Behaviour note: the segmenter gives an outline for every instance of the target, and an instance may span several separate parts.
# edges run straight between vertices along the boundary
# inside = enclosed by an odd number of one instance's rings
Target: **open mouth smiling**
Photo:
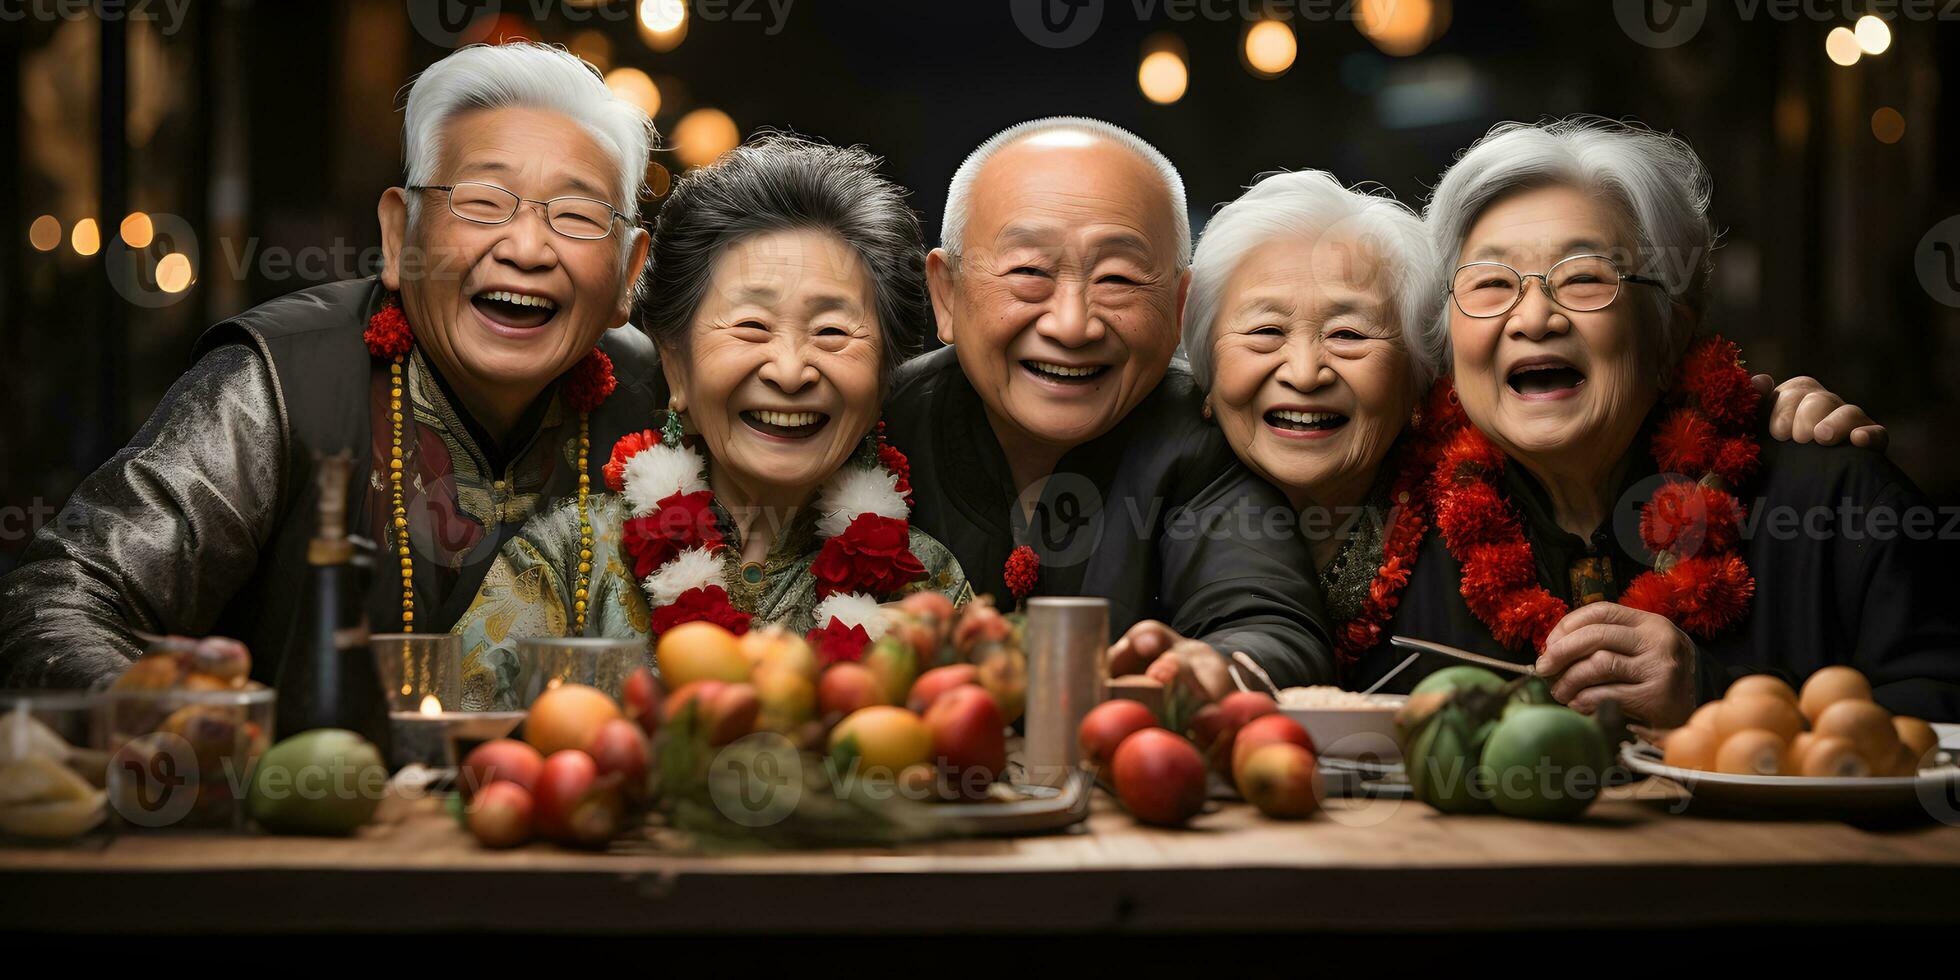
[[[744,423],[760,433],[782,439],[805,439],[814,436],[828,424],[830,416],[821,412],[805,411],[745,410],[739,413]]]
[[[560,307],[556,301],[546,296],[501,289],[481,291],[470,298],[470,304],[483,316],[495,325],[514,330],[529,330],[543,327],[554,319]]]
[[[1531,358],[1512,366],[1506,376],[1506,384],[1518,396],[1527,400],[1550,400],[1570,397],[1587,381],[1584,373],[1562,358],[1544,356]]]
[[[1091,383],[1108,371],[1109,365],[1072,366],[1051,362],[1032,360],[1022,360],[1018,363],[1032,375],[1045,382],[1066,385],[1078,385]]]
[[[1330,436],[1349,423],[1350,417],[1338,412],[1293,408],[1276,408],[1266,411],[1262,417],[1269,427],[1285,435],[1310,438]]]

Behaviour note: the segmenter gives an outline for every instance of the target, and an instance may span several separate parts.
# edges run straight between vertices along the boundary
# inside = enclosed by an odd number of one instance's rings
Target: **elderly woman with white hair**
[[[1206,394],[1206,410],[1247,465],[1282,489],[1301,516],[1300,529],[1309,541],[1343,670],[1380,644],[1430,524],[1422,488],[1434,457],[1426,438],[1460,416],[1444,401],[1447,385],[1432,390],[1439,363],[1422,338],[1436,306],[1429,232],[1416,214],[1382,192],[1347,188],[1322,171],[1268,175],[1212,217],[1194,256],[1193,279],[1183,319],[1183,348]],[[1823,419],[1865,439],[1884,434],[1861,413],[1804,377],[1780,386],[1775,414],[1786,433],[1797,427],[1806,441],[1844,437],[1817,433]]]
[[[237,636],[253,647],[253,674],[272,682],[283,651],[300,646],[308,548],[319,518],[316,456],[348,451],[355,464],[346,531],[379,543],[384,552],[365,601],[374,631],[445,631],[470,602],[493,558],[529,516],[555,501],[582,498],[606,459],[586,453],[642,426],[655,410],[653,344],[626,324],[649,241],[636,222],[654,129],[643,111],[611,94],[594,68],[559,48],[512,44],[462,48],[423,72],[408,91],[403,136],[407,181],[382,193],[377,211],[384,259],[378,276],[308,288],[251,309],[210,329],[198,343],[195,365],[173,386],[134,442],[81,484],[59,519],[41,530],[19,568],[0,583],[0,662],[8,684],[82,686],[116,674],[141,650],[140,632]]]
[[[1613,699],[1632,717],[1659,728],[1679,724],[1741,673],[1774,672],[1795,685],[1826,664],[1850,664],[1871,680],[1874,699],[1894,711],[1930,719],[1960,719],[1960,620],[1951,601],[1957,581],[1932,512],[1911,480],[1876,451],[1767,440],[1758,398],[1733,343],[1699,331],[1710,275],[1709,180],[1694,152],[1681,140],[1606,120],[1579,119],[1493,129],[1443,176],[1427,213],[1445,305],[1428,321],[1421,348],[1452,370],[1454,403],[1467,421],[1440,441],[1424,495],[1437,532],[1424,543],[1387,630],[1535,665],[1559,701],[1587,711]],[[1364,685],[1393,668],[1401,656],[1377,646],[1351,678]],[[1422,674],[1419,669],[1397,676],[1403,688]]]

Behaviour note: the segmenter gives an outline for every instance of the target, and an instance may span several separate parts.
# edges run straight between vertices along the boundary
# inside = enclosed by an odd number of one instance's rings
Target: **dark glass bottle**
[[[389,722],[386,702],[370,649],[365,597],[371,557],[347,535],[347,501],[352,464],[348,454],[342,453],[318,461],[319,500],[318,529],[308,548],[307,601],[301,605],[302,628],[296,635],[298,647],[282,656],[276,687],[278,691],[277,726],[281,738],[320,727],[353,730],[374,744],[387,759],[389,750]]]

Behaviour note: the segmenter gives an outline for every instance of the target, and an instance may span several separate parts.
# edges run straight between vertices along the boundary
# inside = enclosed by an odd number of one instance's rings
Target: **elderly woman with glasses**
[[[1589,711],[1610,698],[1647,725],[1674,726],[1740,674],[1771,671],[1796,685],[1827,664],[1850,664],[1870,679],[1875,700],[1894,711],[1930,719],[1960,719],[1960,622],[1951,600],[1957,582],[1937,518],[1911,480],[1877,452],[1766,440],[1757,397],[1733,344],[1700,329],[1715,236],[1707,212],[1710,184],[1697,156],[1678,139],[1602,119],[1501,126],[1463,155],[1439,184],[1426,215],[1448,297],[1419,344],[1454,374],[1422,502],[1433,527],[1386,632],[1433,640],[1536,666],[1559,701]],[[1400,652],[1378,647],[1361,662],[1353,681],[1368,684],[1402,661]],[[1397,676],[1403,689],[1443,660]]]
[[[939,542],[911,526],[907,461],[882,439],[879,417],[894,369],[919,345],[927,311],[918,219],[869,153],[768,134],[679,179],[655,227],[647,320],[671,396],[666,414],[650,429],[604,448],[606,493],[568,502],[532,521],[506,547],[456,631],[464,636],[468,706],[509,705],[516,699],[516,639],[528,636],[592,636],[653,640],[679,624],[705,620],[738,632],[770,623],[807,636],[822,660],[855,659],[884,629],[879,605],[920,590],[936,590],[958,605],[970,592],[959,564]]]

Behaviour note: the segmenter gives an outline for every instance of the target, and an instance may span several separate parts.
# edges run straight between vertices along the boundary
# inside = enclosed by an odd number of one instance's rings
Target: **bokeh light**
[[[1283,21],[1268,19],[1253,24],[1247,31],[1244,39],[1243,52],[1247,66],[1256,75],[1267,78],[1279,77],[1289,70],[1297,57],[1297,40],[1290,26]]]
[[[32,247],[43,252],[51,251],[58,247],[61,241],[61,226],[59,220],[50,214],[44,214],[33,220],[29,230],[29,240]]]
[[[650,118],[658,115],[662,99],[658,87],[644,71],[630,67],[621,67],[605,74],[605,85],[618,97],[641,108]]]
[[[672,132],[674,150],[679,160],[686,166],[695,167],[710,163],[739,144],[740,134],[735,122],[722,110],[711,108],[701,108],[689,112],[678,121]]]
[[[154,228],[151,218],[144,212],[136,211],[129,214],[123,219],[119,230],[122,240],[132,248],[141,249],[150,246],[154,236]]]
[[[91,256],[98,252],[101,245],[99,228],[94,218],[83,218],[74,225],[70,237],[71,246],[78,255]]]
[[[179,293],[189,287],[193,280],[193,272],[189,258],[184,253],[174,252],[165,255],[159,262],[156,271],[156,280],[158,288],[167,293]]]
[[[655,52],[667,52],[678,46],[687,34],[689,19],[685,0],[637,0],[637,23],[642,40]]]
[[[1856,37],[1851,28],[1837,27],[1827,35],[1825,46],[1827,56],[1838,65],[1848,67],[1856,64],[1861,56],[1862,52]]]
[[[1904,117],[1897,109],[1888,106],[1877,109],[1871,117],[1871,127],[1874,137],[1882,143],[1895,144],[1903,138],[1906,126]]]
[[[1892,33],[1885,21],[1875,15],[1864,15],[1855,24],[1854,35],[1862,52],[1867,55],[1880,55],[1888,49],[1892,39]]]
[[[1183,97],[1188,87],[1188,70],[1183,58],[1173,51],[1159,50],[1148,54],[1143,58],[1138,70],[1138,85],[1144,96],[1152,102],[1159,104],[1173,104]]]

